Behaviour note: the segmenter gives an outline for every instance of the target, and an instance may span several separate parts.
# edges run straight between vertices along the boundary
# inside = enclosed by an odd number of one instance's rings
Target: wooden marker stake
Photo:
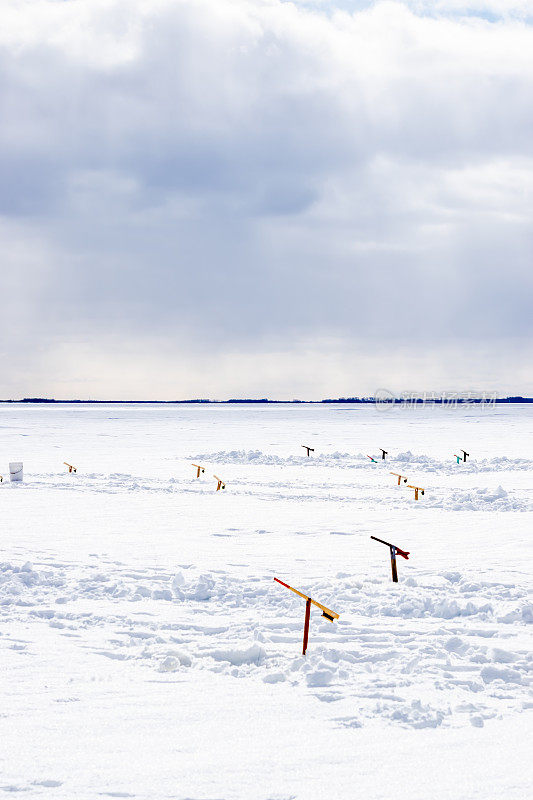
[[[68,462],[63,462],[68,468],[68,472],[70,473],[74,472],[75,474],[77,471],[76,467],[73,466],[73,465],[66,463]]]
[[[213,476],[217,481],[217,487],[216,491],[223,490],[225,489],[225,483],[219,478],[215,475]]]
[[[460,463],[461,459],[461,457],[455,454],[454,453],[454,457],[456,458],[457,463]]]
[[[194,464],[191,465],[197,469],[197,478],[201,477],[200,476],[200,473],[204,473],[205,471],[205,469],[198,465]]]
[[[378,448],[381,450],[382,454],[382,460],[385,460],[385,457],[388,453],[388,451],[386,451],[381,448]]]
[[[419,490],[421,494],[424,495],[424,489],[420,488],[422,487],[417,487],[412,485],[408,485],[408,488],[413,488],[415,491],[415,500],[418,500],[418,496]]]
[[[306,606],[304,627],[303,644],[303,649],[302,653],[305,657],[308,643],[309,625],[310,619],[311,601],[309,597],[306,601]]]
[[[302,446],[303,448],[307,450],[307,455],[309,458],[310,452],[314,452],[314,448],[313,448],[306,446]]]
[[[466,462],[467,458],[467,457],[470,454],[463,450],[460,451],[463,453],[463,461]]]
[[[397,473],[391,472],[390,473],[390,474],[395,475],[398,479],[397,485],[400,486],[401,482],[402,478],[405,484],[407,481],[407,477],[401,475]]]
[[[306,600],[306,604],[303,641],[303,655],[305,656],[307,648],[309,631],[310,613],[311,605],[314,605],[322,611],[322,616],[332,622],[339,618],[339,614],[329,609],[308,596],[304,594],[277,578],[274,578],[275,581],[296,594]]]
[[[394,545],[390,543],[373,536],[370,537],[370,538],[386,545],[390,548],[391,567],[392,573],[392,582],[398,582],[397,566],[396,561],[396,556],[399,555],[403,557],[408,560],[409,555],[409,551],[404,551]]]
[[[373,463],[377,463],[377,461],[372,457],[368,455],[367,456]]]
[[[398,578],[396,562],[396,549],[393,545],[390,548],[391,563],[392,573],[392,582],[398,582]]]

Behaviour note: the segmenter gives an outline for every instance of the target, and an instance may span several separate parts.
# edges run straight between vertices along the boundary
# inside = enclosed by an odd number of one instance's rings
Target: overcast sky
[[[533,3],[528,0],[407,0],[403,2],[235,0],[0,0],[0,307],[2,317],[0,397],[41,396],[95,399],[225,397],[310,398],[371,394],[380,386],[396,391],[485,390],[533,395],[532,298],[533,272]]]

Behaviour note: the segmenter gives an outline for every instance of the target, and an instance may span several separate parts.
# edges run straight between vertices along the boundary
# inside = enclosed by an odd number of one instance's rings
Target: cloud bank
[[[264,395],[283,397],[371,393],[378,385],[400,389],[479,388],[531,394],[533,150],[533,25],[526,2],[284,2],[273,0],[106,0],[60,2],[20,0],[2,3],[4,24],[0,32],[0,209],[2,344],[2,396],[46,394],[99,398]]]

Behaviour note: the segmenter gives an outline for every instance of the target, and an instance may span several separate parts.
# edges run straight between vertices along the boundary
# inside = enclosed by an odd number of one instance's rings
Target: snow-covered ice
[[[106,797],[283,800],[337,797],[475,800],[500,797],[523,800],[531,794],[531,566],[532,456],[533,409],[529,406],[403,408],[339,405],[57,405],[0,405],[1,460],[0,651],[2,674],[0,789],[35,797],[72,798]],[[308,653],[301,657],[304,602],[272,580],[276,575],[341,614],[333,624],[312,610]],[[369,539],[372,534],[411,552],[409,560],[398,559],[399,584],[391,583],[388,548]],[[24,483],[9,483],[8,464],[15,459],[24,462]],[[426,492],[419,499],[390,473],[399,472]],[[459,465],[453,456],[463,447],[472,455]],[[369,461],[384,447],[388,460]],[[198,480],[192,462],[207,468]],[[227,483],[218,493],[214,473]],[[78,472],[70,474],[63,461],[76,465]],[[316,448],[308,459],[302,444]]]

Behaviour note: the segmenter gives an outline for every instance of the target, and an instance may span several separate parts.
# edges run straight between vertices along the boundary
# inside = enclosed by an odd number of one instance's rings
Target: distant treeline
[[[484,397],[474,398],[451,397],[419,398],[414,397],[402,398],[391,397],[386,399],[370,397],[361,398],[357,397],[329,399],[324,399],[319,401],[305,400],[294,400],[286,401],[263,399],[235,399],[221,400],[199,399],[160,401],[156,400],[151,401],[141,400],[63,400],[48,398],[25,398],[17,400],[0,400],[0,403],[53,404],[181,404],[319,404],[338,404],[342,403],[351,404],[409,404],[438,404],[449,405],[458,404],[527,403],[533,403],[533,398],[514,396],[503,398]]]

